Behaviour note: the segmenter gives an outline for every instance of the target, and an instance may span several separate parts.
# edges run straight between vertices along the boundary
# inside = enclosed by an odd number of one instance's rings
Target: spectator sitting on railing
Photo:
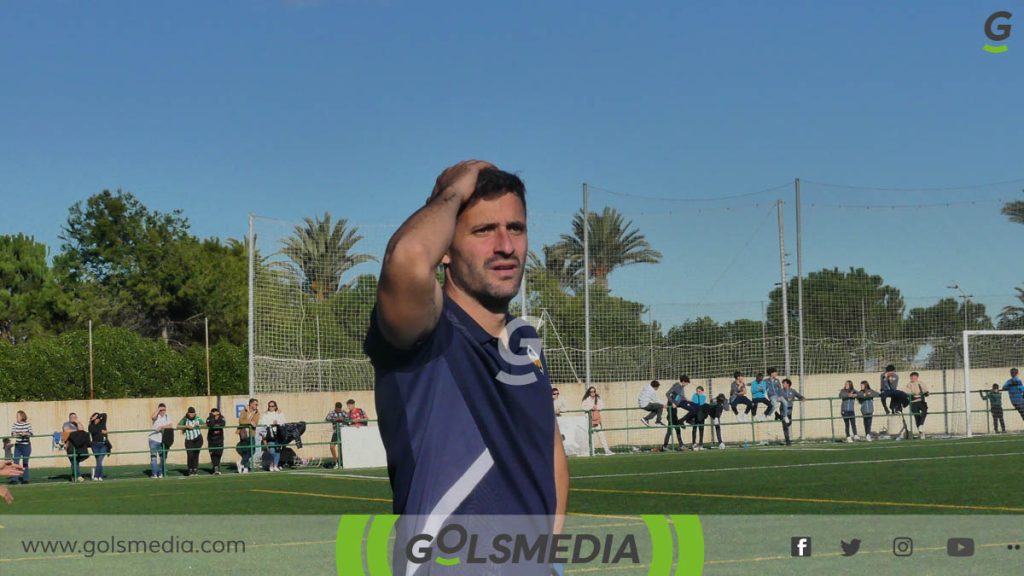
[[[614,455],[610,449],[603,431],[601,416],[601,411],[604,407],[603,402],[595,387],[591,386],[587,391],[581,402],[581,410],[588,411],[591,417],[591,426],[595,436],[601,444],[605,455]]]
[[[665,406],[658,401],[657,389],[660,387],[660,381],[653,380],[642,389],[638,398],[638,403],[640,408],[648,412],[647,416],[641,418],[641,423],[645,426],[650,426],[650,419],[656,417],[655,423],[662,426],[662,412]]]
[[[765,382],[763,373],[758,372],[750,386],[750,390],[752,395],[752,410],[755,420],[760,421],[765,421],[765,415],[770,413],[772,405],[767,398],[767,383]],[[763,415],[757,415],[757,404],[762,404],[766,407]]]
[[[82,482],[86,479],[79,473],[80,467],[80,463],[89,458],[90,437],[88,431],[78,429],[68,432],[65,447],[71,467],[70,481],[75,482]]]
[[[173,430],[174,426],[167,414],[166,405],[163,403],[159,403],[157,409],[151,416],[153,432],[149,434],[148,441],[151,463],[151,478],[162,478],[166,465],[166,458],[167,452],[163,442],[164,430]]]
[[[868,382],[865,380],[861,382],[861,389],[857,396],[859,402],[865,431],[865,438],[867,442],[872,442],[871,427],[873,416],[873,399],[879,397],[879,393],[871,388]]]
[[[855,412],[855,404],[858,395],[853,383],[851,380],[847,380],[839,393],[839,397],[841,400],[841,413],[844,423],[846,438],[846,442],[851,443],[862,438],[858,435]]]
[[[766,388],[766,395],[770,404],[769,410],[765,414],[766,418],[774,413],[777,420],[783,419],[783,415],[788,409],[786,400],[781,396],[782,386],[778,376],[778,370],[773,367],[768,369],[768,375],[765,380]]]
[[[996,434],[1000,433],[1000,423],[1002,426],[1002,433],[1006,432],[1005,422],[1003,417],[1003,413],[1000,388],[998,383],[994,383],[992,387],[991,391],[980,391],[981,398],[988,402],[993,420],[993,427]]]
[[[888,400],[898,388],[899,381],[899,377],[895,370],[895,366],[891,364],[886,366],[885,370],[880,377],[880,396],[883,409],[887,415],[890,411]]]
[[[668,450],[669,445],[673,431],[675,432],[679,449],[683,449],[684,445],[682,437],[682,425],[677,411],[685,401],[685,388],[690,382],[689,376],[683,375],[670,388],[666,394],[666,414],[668,427],[663,442],[662,451]]]
[[[13,456],[10,460],[16,464],[20,464],[24,469],[24,473],[19,477],[12,478],[10,483],[14,484],[18,483],[25,484],[29,484],[29,470],[32,445],[31,445],[32,427],[28,420],[27,415],[24,411],[20,410],[16,412],[16,421],[11,428],[11,436],[15,439],[13,449]]]
[[[217,407],[212,407],[206,421],[207,430],[207,439],[209,447],[209,452],[213,469],[212,475],[221,475],[220,468],[220,464],[223,452],[224,440],[224,428],[227,423]]]
[[[907,387],[907,392],[910,397],[910,408],[913,415],[920,439],[925,439],[925,434],[922,429],[926,419],[928,411],[928,406],[925,398],[930,394],[927,388],[919,379],[919,373],[915,371],[910,374],[910,382]]]
[[[93,480],[100,481],[104,480],[103,468],[102,463],[106,456],[111,451],[108,447],[109,443],[107,432],[107,413],[92,413],[89,422],[88,429],[91,439],[91,447],[95,462],[91,477]]]
[[[362,427],[367,425],[367,421],[368,419],[366,414],[362,409],[357,407],[354,399],[349,399],[346,404],[348,409],[348,413],[352,427]]]
[[[732,411],[737,417],[738,422],[749,421],[752,405],[751,399],[747,397],[747,389],[743,374],[740,370],[733,373],[734,379],[730,386],[730,392],[729,403]],[[742,404],[746,407],[744,412],[741,416],[736,408],[738,404]]]
[[[332,433],[330,441],[330,451],[334,462],[333,469],[341,469],[341,461],[339,456],[340,426],[347,426],[352,423],[347,411],[342,407],[344,406],[340,401],[335,403],[333,411],[328,413],[325,420],[332,424]]]
[[[1003,385],[1002,390],[1007,391],[1012,405],[1024,420],[1024,383],[1019,376],[1019,370],[1013,367],[1010,371],[1010,379]]]
[[[784,437],[786,445],[791,445],[790,434],[790,428],[792,421],[792,408],[795,402],[805,400],[805,398],[797,391],[792,388],[792,381],[788,378],[782,380],[782,390],[780,396],[785,402],[783,405],[784,412],[782,417]]]
[[[68,436],[72,432],[85,429],[79,421],[76,413],[73,412],[68,415],[69,420],[62,424],[62,430],[61,441],[62,447],[66,444]]]
[[[698,386],[688,405],[685,405],[688,411],[683,421],[691,424],[691,446],[692,450],[704,450],[704,424],[708,415],[705,407],[709,401],[703,386]],[[697,445],[698,428],[699,430],[700,441]]]

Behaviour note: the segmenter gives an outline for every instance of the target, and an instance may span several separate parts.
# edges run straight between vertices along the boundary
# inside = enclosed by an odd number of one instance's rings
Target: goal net
[[[990,392],[995,384],[1001,389],[1010,378],[1010,369],[1024,365],[1024,330],[971,330],[963,332],[963,386],[962,409],[965,416],[964,434],[969,437],[977,433],[993,433],[993,422],[991,414],[991,402],[982,397],[981,392]],[[1008,392],[1001,392],[1001,401],[1007,431],[1024,431],[1021,418],[1011,403]]]

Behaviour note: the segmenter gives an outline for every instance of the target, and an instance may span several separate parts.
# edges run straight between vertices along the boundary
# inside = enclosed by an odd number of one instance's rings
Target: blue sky
[[[581,182],[620,193],[677,199],[673,202],[626,198],[595,190],[591,206],[620,206],[666,255],[666,265],[614,274],[613,290],[644,302],[684,302],[726,318],[747,315],[778,280],[778,247],[772,201],[787,201],[787,243],[794,248],[792,179],[882,188],[927,188],[1014,181],[996,186],[950,191],[856,190],[804,184],[805,268],[864,266],[913,297],[953,295],[945,286],[956,280],[993,308],[1024,281],[1020,252],[1022,228],[1000,217],[998,200],[1024,198],[1021,105],[1024,81],[1024,30],[1009,38],[1004,55],[984,53],[983,22],[996,9],[1023,13],[1021,2],[607,2],[435,3],[256,0],[251,2],[49,2],[0,4],[0,197],[0,233],[25,232],[54,247],[69,205],[105,188],[129,189],[153,209],[183,209],[198,236],[242,236],[248,212],[290,220],[327,210],[361,224],[398,223],[421,204],[440,169],[464,157],[486,158],[521,174],[529,187],[534,246],[568,228],[569,215],[579,208]],[[785,188],[737,199],[700,203],[685,200],[755,192],[780,185]],[[924,208],[879,209],[891,205],[930,205]],[[971,201],[977,205],[929,206]]]

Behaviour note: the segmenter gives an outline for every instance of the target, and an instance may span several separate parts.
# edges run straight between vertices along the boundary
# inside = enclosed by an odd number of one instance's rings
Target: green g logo
[[[984,29],[987,38],[995,42],[1003,42],[1009,38],[1013,26],[1007,22],[1012,18],[1012,14],[1007,11],[999,11],[990,15],[986,21]],[[1009,48],[1005,44],[997,46],[986,43],[982,48],[989,53],[1000,53],[1004,52]],[[995,24],[1001,21],[1008,21],[1004,23]]]

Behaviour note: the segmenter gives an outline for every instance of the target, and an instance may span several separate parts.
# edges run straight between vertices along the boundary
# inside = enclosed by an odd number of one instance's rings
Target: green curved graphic
[[[388,561],[388,554],[389,536],[398,519],[398,515],[379,515],[374,517],[367,538],[366,555],[368,570],[372,576],[393,576]]]
[[[982,46],[986,52],[993,53],[1000,53],[1004,52],[1008,50],[1008,46],[1006,45],[998,46],[994,46],[986,44]]]
[[[679,552],[677,566],[677,576],[701,576],[704,562],[704,543],[702,527],[698,515],[671,515],[671,519],[675,529]]]
[[[335,556],[336,568],[338,576],[366,576],[363,567],[362,543],[367,523],[370,521],[371,515],[343,515],[340,520],[336,537]]]
[[[457,557],[450,558],[438,557],[435,560],[436,563],[443,566],[454,566],[460,564],[461,560]]]
[[[648,529],[651,538],[652,552],[651,564],[647,576],[669,576],[671,571],[673,552],[672,534],[665,517],[657,515],[645,515],[641,517]]]

